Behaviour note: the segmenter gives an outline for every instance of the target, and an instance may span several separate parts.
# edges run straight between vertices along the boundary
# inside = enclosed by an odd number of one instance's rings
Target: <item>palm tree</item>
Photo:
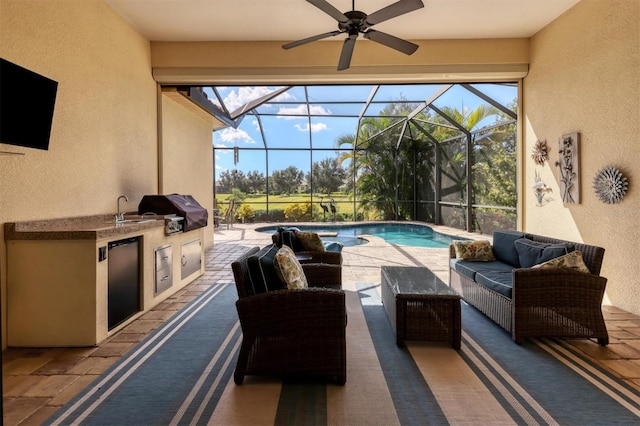
[[[355,186],[354,190],[358,190],[359,207],[364,215],[373,219],[394,219],[396,215],[395,190],[396,183],[395,172],[396,149],[395,145],[401,129],[402,120],[415,106],[405,102],[388,104],[381,112],[379,117],[369,117],[362,120],[359,126],[357,140],[355,135],[345,135],[336,141],[337,148],[348,144],[354,147],[352,153],[343,153],[339,158],[341,162],[350,161],[350,174],[355,177]]]
[[[407,204],[396,203],[396,200],[414,200],[417,188],[433,184],[433,148],[439,149],[442,156],[441,172],[449,183],[447,187],[441,189],[441,194],[447,195],[461,194],[454,198],[464,199],[467,178],[466,173],[466,145],[462,136],[474,130],[485,118],[501,113],[498,109],[485,103],[470,111],[460,111],[454,108],[445,107],[440,110],[461,127],[456,130],[446,118],[426,110],[412,118],[403,134],[401,133],[407,112],[412,111],[416,107],[405,103],[394,103],[389,105],[381,112],[380,117],[362,119],[356,139],[356,135],[344,135],[335,142],[338,147],[350,144],[355,148],[349,153],[344,153],[338,158],[343,162],[350,160],[350,172],[355,178],[355,184],[358,191],[359,205],[363,213],[378,219],[394,219],[398,217],[412,218],[413,212]],[[443,141],[435,148],[432,140]]]

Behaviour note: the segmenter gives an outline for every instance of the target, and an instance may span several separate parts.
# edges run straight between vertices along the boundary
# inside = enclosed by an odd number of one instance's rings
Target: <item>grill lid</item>
[[[183,228],[185,232],[207,226],[208,218],[208,211],[197,202],[191,195],[172,194],[166,195],[144,195],[138,207],[138,214],[153,213],[161,215],[175,215],[184,217]]]

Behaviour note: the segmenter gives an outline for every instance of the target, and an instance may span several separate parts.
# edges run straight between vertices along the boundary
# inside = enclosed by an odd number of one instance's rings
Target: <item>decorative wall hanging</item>
[[[537,140],[534,145],[532,152],[531,157],[536,164],[543,166],[548,159],[549,148],[547,144],[546,140],[541,141]]]
[[[559,169],[559,184],[562,197],[563,203],[579,203],[580,188],[579,173],[579,133],[570,133],[562,136],[559,140],[559,161],[555,162]]]
[[[610,204],[619,203],[626,194],[628,187],[627,178],[622,174],[620,170],[612,166],[607,166],[597,172],[593,181],[593,187],[597,196],[602,202]]]
[[[537,200],[538,206],[542,206],[543,204],[545,194],[553,190],[547,186],[542,180],[540,176],[536,170],[534,179],[535,183],[533,186],[535,196]],[[550,200],[546,200],[547,202]]]

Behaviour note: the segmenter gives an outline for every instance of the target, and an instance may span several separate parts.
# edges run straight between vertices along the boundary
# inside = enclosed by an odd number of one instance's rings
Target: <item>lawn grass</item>
[[[308,203],[311,199],[311,194],[293,194],[291,195],[270,195],[269,198],[270,209],[284,210],[290,204]],[[353,203],[347,194],[334,194],[330,196],[335,202],[337,213],[353,213]],[[263,194],[253,194],[246,197],[243,203],[251,206],[252,210],[257,211],[262,210],[266,210],[267,206],[267,197]],[[313,200],[317,211],[323,212],[319,204],[322,198],[324,203],[328,208],[330,197],[324,196],[314,195]],[[218,204],[228,205],[228,199],[234,194],[217,194]]]

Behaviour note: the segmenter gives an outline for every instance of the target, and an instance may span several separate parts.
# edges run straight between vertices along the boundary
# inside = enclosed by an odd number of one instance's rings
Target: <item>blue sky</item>
[[[237,169],[246,173],[255,169],[267,175],[265,151],[243,150],[243,148],[263,148],[265,139],[269,148],[324,148],[330,151],[317,150],[312,153],[308,151],[289,151],[269,150],[268,173],[294,165],[305,173],[309,171],[311,164],[327,157],[335,158],[335,141],[345,134],[355,134],[358,118],[375,85],[360,85],[356,86],[295,86],[257,109],[261,125],[255,115],[247,115],[236,129],[230,127],[214,132],[213,137],[216,159],[216,180],[222,171]],[[374,117],[390,102],[402,99],[417,103],[425,100],[442,88],[440,84],[419,85],[387,85],[379,87],[366,114]],[[216,87],[227,109],[231,112],[255,99],[275,91],[279,87],[265,86],[245,86],[241,87]],[[460,110],[472,110],[485,101],[461,86],[454,85],[434,102],[435,107],[449,106]],[[489,84],[475,84],[474,87],[506,106],[517,97],[517,87],[513,85]],[[214,103],[220,105],[211,89],[205,88],[205,92]],[[239,162],[234,165],[233,147],[239,147]],[[493,123],[493,118],[489,122],[481,123],[480,127]],[[310,111],[307,115],[307,97],[309,101]]]

